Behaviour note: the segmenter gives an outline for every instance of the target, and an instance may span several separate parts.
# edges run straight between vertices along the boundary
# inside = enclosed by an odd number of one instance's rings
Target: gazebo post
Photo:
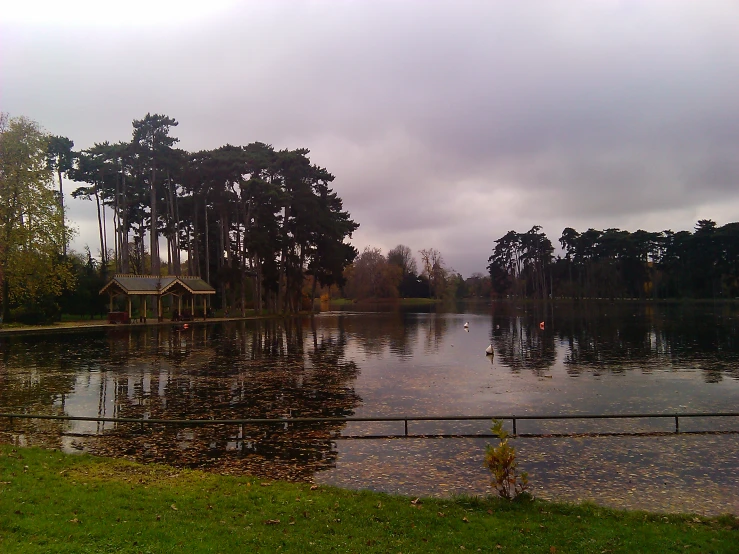
[[[143,295],[143,305],[144,305],[142,318],[143,316],[143,322],[146,323],[147,316],[148,314],[148,310],[147,295]]]
[[[127,296],[128,316],[130,321],[132,315],[132,303],[130,295],[127,295]]]
[[[204,320],[207,319],[206,303],[206,299],[204,295],[203,298],[203,318]]]
[[[113,293],[109,293],[110,302],[109,305],[109,312],[112,312],[113,310],[113,301],[114,297]]]
[[[191,295],[191,305],[190,309],[192,317],[195,318],[195,310],[194,295]]]
[[[161,295],[157,295],[157,310],[158,320],[160,323],[163,319],[162,310],[162,299]]]

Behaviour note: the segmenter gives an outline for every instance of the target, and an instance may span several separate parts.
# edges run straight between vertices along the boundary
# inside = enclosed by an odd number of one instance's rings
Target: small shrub
[[[27,325],[36,325],[49,324],[59,319],[58,310],[52,305],[28,304],[11,309],[9,315],[9,321],[20,323]]]
[[[503,424],[501,420],[494,419],[491,430],[500,440],[499,446],[488,445],[485,454],[485,464],[493,476],[491,484],[501,498],[512,500],[525,492],[528,486],[528,476],[526,472],[518,473],[515,448],[508,444],[509,433],[503,428]]]

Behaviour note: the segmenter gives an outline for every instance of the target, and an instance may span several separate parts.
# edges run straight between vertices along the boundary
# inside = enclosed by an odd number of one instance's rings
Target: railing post
[[[405,419],[404,420],[405,436],[407,437],[408,435],[408,420],[407,418]]]
[[[679,433],[679,421],[677,413],[675,416],[675,433]]]
[[[515,415],[513,416],[512,416],[513,434],[515,437],[517,434],[517,427]]]

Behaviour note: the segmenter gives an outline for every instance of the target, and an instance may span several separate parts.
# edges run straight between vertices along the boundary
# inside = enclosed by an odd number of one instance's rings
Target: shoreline
[[[216,317],[204,319],[199,318],[184,322],[173,321],[169,319],[158,321],[154,318],[149,318],[147,322],[110,323],[105,320],[87,320],[60,322],[52,324],[38,325],[10,324],[10,327],[0,323],[0,336],[18,334],[42,334],[52,332],[74,332],[94,330],[140,328],[155,326],[165,326],[180,325],[184,323],[188,325],[216,323],[245,320],[262,319],[270,316],[254,316]]]

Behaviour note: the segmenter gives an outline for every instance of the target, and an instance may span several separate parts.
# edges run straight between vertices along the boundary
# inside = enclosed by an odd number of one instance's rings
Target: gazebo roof
[[[192,294],[215,294],[215,289],[202,279],[198,277],[181,276],[176,279]]]
[[[202,279],[198,277],[138,275],[124,274],[117,274],[100,290],[100,294],[116,290],[120,293],[128,295],[162,295],[174,288],[182,288],[190,294],[199,295],[215,294],[215,289]]]

